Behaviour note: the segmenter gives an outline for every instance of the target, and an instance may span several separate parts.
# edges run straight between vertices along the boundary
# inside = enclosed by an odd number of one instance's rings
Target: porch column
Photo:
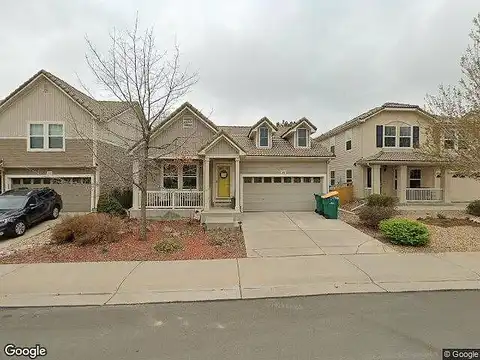
[[[380,179],[381,173],[381,166],[376,164],[371,166],[372,170],[372,193],[375,194],[380,194],[381,188],[381,183]]]
[[[447,168],[446,170],[445,168],[441,170],[441,187],[443,190],[443,199],[444,203],[449,203],[451,202],[450,198],[451,180],[451,175]]]
[[[203,164],[203,178],[204,198],[204,209],[209,211],[210,207],[210,180],[209,176],[210,170],[210,159],[209,157],[205,157]]]
[[[240,209],[240,159],[236,157],[235,162],[235,180],[236,178],[235,185],[235,211],[239,211]]]
[[[139,161],[135,159],[134,161],[133,159],[132,172],[133,183],[132,186],[133,186],[132,193],[133,200],[132,203],[132,208],[138,210],[140,206],[140,193],[139,188],[134,183],[138,184],[140,176],[139,175]]]
[[[407,199],[406,197],[407,181],[407,167],[406,165],[403,165],[399,166],[398,171],[397,183],[399,195],[399,203],[404,204],[402,203],[406,203]]]

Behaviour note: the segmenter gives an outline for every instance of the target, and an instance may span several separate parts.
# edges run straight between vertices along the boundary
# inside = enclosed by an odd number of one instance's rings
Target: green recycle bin
[[[339,198],[337,197],[329,197],[323,199],[323,208],[324,216],[328,219],[338,219]]]
[[[323,199],[321,194],[316,194],[316,193],[314,194],[316,205],[315,212],[320,215],[323,215],[323,210],[324,212],[323,205]]]

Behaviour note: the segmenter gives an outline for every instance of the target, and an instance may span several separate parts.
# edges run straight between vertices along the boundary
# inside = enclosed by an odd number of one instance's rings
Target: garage
[[[288,176],[253,176],[243,176],[243,211],[313,211],[315,207],[314,193],[323,193],[325,176],[307,176],[303,175],[299,176],[292,175]]]
[[[454,202],[469,202],[476,199],[480,198],[480,181],[472,178],[463,177],[454,175],[451,182],[450,191],[450,200]]]
[[[49,187],[53,189],[62,196],[63,204],[63,211],[68,212],[86,212],[91,211],[92,205],[92,176],[64,177],[37,177],[27,176],[23,177],[19,176],[11,177],[7,176],[7,184],[9,183],[11,189],[22,187],[35,188]]]

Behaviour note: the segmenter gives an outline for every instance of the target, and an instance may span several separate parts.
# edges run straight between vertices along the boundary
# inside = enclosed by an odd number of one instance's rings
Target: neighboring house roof
[[[245,154],[245,150],[227,133],[223,130],[220,130],[213,138],[198,151],[199,154],[205,154],[206,150],[207,150],[218,142],[220,138],[225,138],[232,145],[243,155]]]
[[[90,113],[98,119],[107,120],[121,113],[129,108],[129,102],[113,101],[98,101],[87,95],[51,73],[42,69],[22,84],[0,102],[0,107],[7,103],[7,102],[18,94],[31,83],[40,76],[44,76],[63,91],[88,112]]]
[[[316,131],[317,129],[307,118],[303,117],[297,121],[291,126],[281,133],[280,137],[285,137],[292,133],[297,128],[301,125],[303,124],[307,124],[311,129],[311,130]]]
[[[374,163],[391,162],[433,162],[438,161],[425,155],[416,150],[404,151],[389,151],[381,150],[375,154],[361,159],[356,162],[356,164]]]
[[[276,132],[272,134],[272,148],[257,148],[254,140],[250,139],[248,135],[250,128],[249,126],[219,126],[219,128],[231,136],[245,151],[247,156],[261,156],[304,157],[335,157],[332,153],[318,143],[311,141],[311,148],[296,148],[287,140],[282,138],[280,135],[285,128],[281,128]]]
[[[337,134],[341,132],[349,129],[365,121],[369,118],[377,114],[382,111],[389,109],[409,109],[413,110],[418,111],[428,117],[433,117],[433,115],[427,112],[417,105],[400,103],[392,102],[387,102],[380,106],[371,109],[342,124],[315,138],[318,141],[326,139]]]
[[[247,136],[250,137],[252,133],[252,132],[256,131],[256,130],[261,124],[266,123],[267,123],[272,130],[277,131],[278,129],[267,117],[263,117],[258,121],[251,127]]]

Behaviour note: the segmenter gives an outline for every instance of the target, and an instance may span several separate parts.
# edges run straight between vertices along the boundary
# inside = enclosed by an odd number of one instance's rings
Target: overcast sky
[[[42,67],[78,87],[77,73],[90,87],[94,83],[85,62],[85,35],[100,46],[106,45],[109,29],[131,26],[138,9],[142,26],[155,26],[158,46],[170,50],[176,37],[183,53],[182,62],[199,71],[200,79],[186,99],[219,124],[250,125],[265,115],[273,121],[292,120],[305,116],[318,126],[320,133],[368,109],[388,101],[407,102],[423,105],[425,94],[434,92],[439,83],[455,83],[460,76],[459,58],[468,44],[471,21],[480,9],[479,0],[289,0],[194,1],[172,0],[1,0],[0,25],[0,98],[4,97]]]

